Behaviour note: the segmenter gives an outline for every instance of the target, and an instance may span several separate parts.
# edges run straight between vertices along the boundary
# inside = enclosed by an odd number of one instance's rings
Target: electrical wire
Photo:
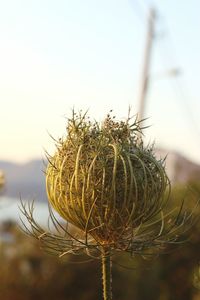
[[[189,125],[196,135],[200,146],[200,129],[197,121],[194,115],[193,110],[190,104],[188,99],[190,98],[187,86],[187,84],[183,78],[177,78],[175,75],[170,81],[172,85],[172,87],[175,97],[179,103],[181,107],[183,113],[185,114],[186,120],[189,120]],[[164,47],[159,47],[160,52],[163,63],[168,66],[178,66],[183,64],[179,64],[176,53],[175,48],[173,44],[173,41],[169,33],[169,30],[167,30],[167,34],[165,38],[165,43]],[[166,25],[165,23],[165,28],[167,28]]]
[[[181,80],[174,76],[170,80],[175,97],[179,103],[182,110],[186,117],[185,119],[189,121],[189,125],[197,137],[197,141],[198,141],[200,146],[200,129],[198,125],[197,121],[194,115],[193,110],[188,100],[189,98],[189,94],[186,90],[187,84]],[[159,26],[164,24],[165,31],[165,35],[163,38],[166,43],[164,47],[160,47],[160,43],[158,43],[161,54],[162,61],[165,69],[168,70],[170,65],[173,68],[181,65],[178,61],[175,49],[167,24],[166,20],[163,15],[159,19]],[[148,18],[149,12],[151,7],[156,7],[152,1],[149,5],[143,0],[129,0],[136,5],[133,7],[138,9],[134,10],[140,20],[145,27],[145,23]]]

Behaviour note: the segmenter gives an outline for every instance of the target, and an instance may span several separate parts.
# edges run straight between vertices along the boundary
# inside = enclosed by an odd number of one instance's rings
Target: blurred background
[[[159,0],[95,0],[24,1],[7,0],[0,3],[0,196],[0,298],[7,300],[30,299],[101,299],[101,274],[99,262],[80,263],[70,256],[60,260],[44,254],[35,242],[23,234],[19,228],[19,200],[30,201],[34,199],[37,212],[37,219],[45,226],[48,216],[44,171],[45,167],[45,149],[51,154],[54,150],[54,143],[51,137],[58,138],[65,135],[66,117],[70,117],[72,108],[86,110],[93,120],[102,121],[111,108],[118,119],[127,118],[129,105],[133,115],[145,120],[144,140],[146,144],[155,142],[157,157],[166,157],[166,169],[172,183],[172,202],[175,206],[184,198],[188,199],[188,205],[200,196],[200,101],[199,79],[200,61],[199,16],[200,4],[198,0],[185,1]],[[184,299],[200,300],[200,280],[198,276],[198,265],[200,257],[200,225],[196,224],[192,231],[188,234],[189,242],[167,255],[163,255],[152,261],[144,261],[138,258],[131,260],[125,256],[116,259],[114,266],[113,285],[115,299],[160,300]]]

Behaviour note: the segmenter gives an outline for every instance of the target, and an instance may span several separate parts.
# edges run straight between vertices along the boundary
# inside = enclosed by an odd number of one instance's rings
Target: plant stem
[[[110,252],[109,250],[103,249],[102,254],[101,261],[102,259],[102,273],[103,291],[103,299],[106,300],[112,300],[112,264]]]

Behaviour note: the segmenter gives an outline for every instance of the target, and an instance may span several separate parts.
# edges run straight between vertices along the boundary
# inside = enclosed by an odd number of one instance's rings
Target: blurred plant
[[[193,282],[194,286],[198,289],[200,289],[200,268],[198,267],[197,266],[194,270],[193,278]]]
[[[101,299],[98,296],[98,291],[100,288],[100,284],[98,279],[100,275],[100,270],[97,270],[98,261],[92,261],[85,269],[81,263],[84,258],[80,256],[76,257],[76,263],[73,255],[69,255],[60,261],[56,258],[45,254],[38,247],[37,239],[30,242],[19,229],[18,225],[11,221],[0,222],[0,236],[1,240],[0,247],[0,299],[25,300],[58,300],[56,299],[63,300],[67,298],[69,300],[86,300]],[[88,284],[88,278],[91,278],[90,282]],[[77,289],[73,289],[75,285]],[[92,287],[89,286],[92,282]]]
[[[5,183],[5,179],[3,171],[0,170],[0,190],[4,185]]]
[[[183,204],[168,211],[166,206],[170,193],[170,184],[164,168],[164,160],[156,159],[153,146],[144,147],[140,137],[142,129],[141,124],[136,118],[133,122],[130,113],[125,121],[117,121],[109,113],[103,123],[91,122],[86,113],[77,113],[73,111],[72,116],[67,123],[67,136],[56,141],[57,150],[54,156],[48,155],[48,166],[46,172],[46,186],[49,202],[50,217],[55,230],[51,228],[47,231],[36,222],[33,215],[34,208],[33,203],[27,206],[22,203],[21,210],[31,226],[25,226],[26,232],[38,239],[48,252],[57,254],[61,257],[67,253],[80,254],[84,252],[92,258],[99,258],[102,262],[103,290],[104,300],[112,300],[112,258],[115,252],[124,251],[134,255],[152,256],[161,251],[168,244],[181,243],[181,236],[193,222],[193,214],[183,210]],[[56,218],[52,210],[51,205],[67,223],[65,224]]]
[[[1,193],[5,185],[5,177],[3,171],[0,170],[0,193]]]

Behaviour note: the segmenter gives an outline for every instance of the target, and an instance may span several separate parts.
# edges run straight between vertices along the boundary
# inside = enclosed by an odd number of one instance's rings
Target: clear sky
[[[51,152],[53,143],[49,136],[48,132],[57,138],[65,133],[65,115],[70,116],[70,108],[83,109],[89,109],[89,114],[98,120],[102,119],[110,109],[114,109],[115,114],[120,118],[127,116],[128,106],[132,106],[133,114],[137,113],[139,87],[146,32],[146,8],[153,2],[146,0],[31,0],[0,0],[0,160],[24,161],[43,156],[44,148]],[[152,126],[145,132],[147,141],[155,141],[157,145],[177,150],[195,161],[200,162],[200,92],[199,88],[200,82],[199,76],[200,64],[200,0],[184,0],[180,1],[164,0],[156,0],[153,4],[157,10],[156,33],[154,38],[149,90],[146,109],[147,123]],[[173,78],[166,74],[171,68],[181,68],[181,76]]]

